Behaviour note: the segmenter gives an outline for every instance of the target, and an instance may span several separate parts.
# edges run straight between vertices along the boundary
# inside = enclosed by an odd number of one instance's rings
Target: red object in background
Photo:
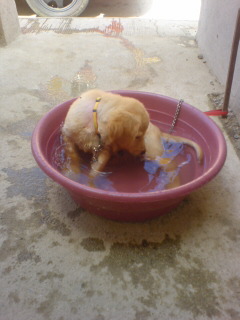
[[[221,109],[215,109],[217,110],[212,110],[204,112],[206,115],[211,116],[226,116],[228,115],[228,111],[224,111]]]

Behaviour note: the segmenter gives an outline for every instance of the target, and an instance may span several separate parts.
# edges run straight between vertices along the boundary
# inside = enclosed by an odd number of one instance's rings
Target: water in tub
[[[180,143],[163,141],[164,149],[164,154],[160,157],[156,157],[155,161],[145,160],[133,157],[126,153],[113,157],[106,167],[104,172],[99,173],[94,180],[94,186],[103,190],[121,192],[153,192],[177,187],[190,181],[195,177],[196,156],[193,149]],[[65,167],[65,161],[64,146],[61,135],[57,133],[54,138],[51,159],[52,164],[60,171]],[[89,178],[89,174],[91,163],[91,156],[81,153],[82,161],[80,164],[80,174],[68,173],[68,177],[82,184],[93,186]]]

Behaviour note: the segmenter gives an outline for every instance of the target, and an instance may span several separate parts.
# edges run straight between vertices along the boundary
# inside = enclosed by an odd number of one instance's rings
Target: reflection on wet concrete
[[[80,93],[90,89],[92,89],[96,87],[96,81],[97,77],[95,73],[93,71],[91,65],[91,61],[86,60],[84,66],[81,68],[80,69],[73,78],[72,82],[71,83],[71,93],[72,97],[75,97],[80,95]]]
[[[144,50],[135,45],[123,35],[124,27],[120,19],[115,19],[113,18],[109,24],[105,27],[74,29],[72,26],[70,29],[71,19],[65,19],[62,25],[55,28],[54,26],[48,27],[38,21],[29,21],[29,23],[22,28],[23,33],[31,33],[37,31],[38,33],[42,32],[53,31],[56,33],[67,33],[71,34],[76,33],[94,33],[99,34],[108,39],[118,39],[123,48],[128,50],[132,54],[134,61],[132,68],[128,70],[132,77],[129,87],[138,86],[146,82],[150,71],[152,77],[157,75],[153,71],[148,68],[153,64],[161,62],[161,58],[158,56],[148,56]],[[48,100],[53,103],[57,103],[78,96],[85,91],[97,87],[97,73],[93,68],[93,61],[89,60],[85,60],[83,65],[73,76],[70,86],[71,86],[70,91],[67,90],[66,80],[58,75],[55,75],[45,84],[40,85],[40,89]]]

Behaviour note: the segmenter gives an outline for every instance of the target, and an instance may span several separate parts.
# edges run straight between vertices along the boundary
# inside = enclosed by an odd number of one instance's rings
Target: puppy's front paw
[[[76,176],[80,174],[81,172],[80,165],[76,164],[76,163],[74,164],[69,161],[66,161],[65,165],[61,168],[61,172],[66,176],[70,178],[73,178],[71,177]]]
[[[93,168],[92,168],[89,173],[89,177],[90,179],[94,179],[98,174],[98,171]]]
[[[81,172],[80,167],[80,166],[75,165],[71,165],[71,171],[75,173],[75,174],[79,174]]]
[[[96,188],[96,185],[94,181],[94,178],[90,178],[88,182],[88,185],[93,188]]]

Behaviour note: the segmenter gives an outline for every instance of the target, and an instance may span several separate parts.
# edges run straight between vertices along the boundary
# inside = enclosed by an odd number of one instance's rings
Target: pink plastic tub
[[[184,102],[173,134],[183,136],[191,139],[197,142],[202,147],[204,154],[204,163],[200,166],[194,156],[191,171],[191,178],[183,184],[175,188],[161,191],[134,193],[106,191],[101,189],[93,188],[71,180],[58,171],[52,163],[51,157],[53,146],[52,138],[59,130],[73,99],[55,107],[40,120],[35,129],[32,138],[32,151],[36,161],[40,167],[47,175],[67,189],[74,200],[82,207],[90,212],[106,218],[121,221],[129,221],[134,222],[148,220],[162,215],[168,212],[179,204],[187,195],[205,184],[215,177],[222,167],[226,158],[226,142],[221,132],[214,122],[202,112]],[[124,96],[128,96],[133,97],[141,101],[149,111],[151,120],[156,124],[164,131],[168,131],[173,119],[178,101],[174,99],[156,94],[144,92],[130,91],[113,91]]]

